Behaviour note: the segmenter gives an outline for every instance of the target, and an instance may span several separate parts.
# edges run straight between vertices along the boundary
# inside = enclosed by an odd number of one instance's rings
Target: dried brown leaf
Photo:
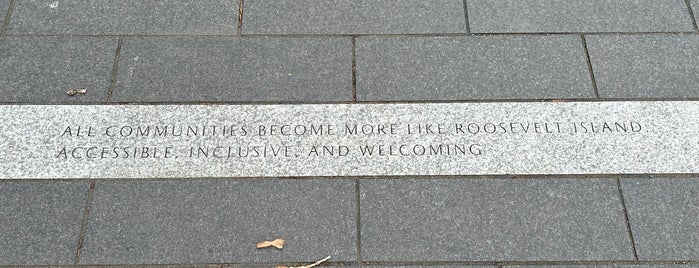
[[[86,94],[87,90],[88,89],[83,88],[80,88],[76,89],[72,89],[66,92],[67,95],[72,96],[81,95]]]
[[[276,239],[272,241],[263,241],[257,244],[256,247],[256,248],[261,249],[263,248],[274,247],[281,250],[282,248],[283,250],[284,243],[285,241],[284,240],[280,238],[281,239]]]

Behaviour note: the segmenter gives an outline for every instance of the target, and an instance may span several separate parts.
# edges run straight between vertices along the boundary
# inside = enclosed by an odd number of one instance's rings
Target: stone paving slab
[[[579,0],[468,0],[468,10],[471,33],[523,33],[546,32],[690,32],[694,30],[686,4],[683,0],[601,0],[595,1]]]
[[[476,266],[472,265],[450,266],[419,266],[421,265],[413,266],[360,266],[367,268],[493,268],[497,267],[516,268],[579,268],[694,268],[699,267],[699,265],[687,264],[649,264],[627,265],[616,264],[612,265],[574,265],[567,264],[563,265],[516,265],[494,266]],[[350,266],[346,268],[359,268],[359,266]],[[340,267],[346,267],[345,265]]]
[[[106,101],[109,89],[115,54],[118,42],[116,38],[105,38],[79,37],[75,38],[57,37],[6,37],[0,37],[0,58],[2,62],[0,66],[0,102],[39,102],[62,103],[99,102]],[[87,94],[74,97],[67,96],[66,91],[79,88],[87,89]]]
[[[559,174],[612,174],[699,173],[699,125],[687,124],[699,118],[699,101],[648,101],[644,102],[543,102],[378,104],[232,105],[0,105],[0,142],[0,179],[111,178],[171,178],[343,176]]]
[[[663,35],[603,36],[592,35],[586,38],[592,65],[594,71],[600,97],[619,98],[699,97],[699,42],[699,35]]]
[[[691,0],[690,3],[691,6],[693,10],[693,14],[695,19],[695,23],[699,23],[699,0]]]
[[[0,182],[0,244],[2,248],[0,252],[0,265],[66,265],[73,264],[79,239],[82,220],[89,188],[89,183],[85,181],[61,182]]]
[[[417,265],[419,266],[362,266],[360,267],[367,268],[494,268],[497,266],[476,266],[472,265],[464,266],[421,266]],[[360,268],[357,266],[350,266],[352,267],[347,267],[350,268]]]
[[[622,179],[622,186],[628,212],[629,219],[634,236],[635,244],[640,260],[699,260],[699,178],[640,178],[638,179]]]
[[[630,260],[634,258],[616,183],[614,179],[525,179],[513,180],[473,179],[412,179],[390,180],[361,180],[360,186],[362,257],[364,261],[542,261],[577,260]]]
[[[226,0],[199,0],[195,1],[179,0],[159,1],[125,0],[114,1],[106,0],[39,0],[25,1],[16,1],[8,33],[19,34],[66,34],[89,35],[117,34],[174,35],[210,35],[235,34],[237,30],[238,1]]]
[[[357,37],[356,44],[357,100],[362,101],[498,99],[578,98],[591,98],[595,96],[580,36],[477,36],[473,37]]]
[[[568,268],[694,268],[699,267],[699,265],[691,264],[640,264],[636,265],[568,265],[562,266]],[[529,266],[502,266],[504,267],[533,268],[548,268],[563,267],[559,265],[531,265]]]
[[[346,38],[211,38],[126,38],[123,45],[118,70],[117,82],[113,93],[112,102],[147,102],[216,101],[352,101],[351,39]]]
[[[4,24],[6,18],[6,14],[9,8],[9,6],[10,0],[0,0],[0,26],[1,28]],[[0,27],[0,31],[2,30]]]
[[[462,0],[432,0],[428,1],[418,0],[246,0],[244,4],[243,34],[376,34],[461,33],[465,32],[465,15]]]
[[[305,262],[332,255],[334,261],[355,261],[357,250],[355,184],[354,180],[301,180],[242,179],[238,180],[194,180],[97,182],[82,255],[81,264],[160,264],[193,263],[270,262]],[[261,250],[254,249],[257,242],[282,238],[286,240],[283,252],[275,249]]]

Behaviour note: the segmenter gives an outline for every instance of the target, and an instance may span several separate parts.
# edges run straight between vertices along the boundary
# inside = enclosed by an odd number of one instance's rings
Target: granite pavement
[[[199,104],[362,103],[601,101],[699,101],[699,0],[182,0],[0,0],[0,104],[81,105]],[[0,267],[265,267],[303,265],[332,255],[325,267],[493,267],[699,267],[699,174],[552,174],[530,175],[511,174],[488,176],[443,176],[222,178],[33,180],[0,180]],[[255,250],[256,241],[286,238],[285,250]],[[85,89],[87,94],[68,97],[66,90]]]

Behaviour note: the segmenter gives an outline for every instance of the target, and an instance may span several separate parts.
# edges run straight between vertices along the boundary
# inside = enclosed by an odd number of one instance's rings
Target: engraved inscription
[[[699,118],[699,102],[581,102],[577,103],[479,103],[419,104],[234,105],[37,106],[0,106],[0,117],[5,124],[0,128],[0,178],[113,178],[303,176],[443,175],[511,174],[698,173],[699,166],[699,125],[690,123]]]

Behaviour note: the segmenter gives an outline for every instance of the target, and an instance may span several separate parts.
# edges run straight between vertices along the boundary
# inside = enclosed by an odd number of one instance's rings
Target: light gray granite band
[[[0,178],[143,178],[317,176],[533,174],[632,174],[655,173],[699,173],[699,102],[681,101],[658,101],[654,102],[581,102],[396,104],[229,105],[199,105],[41,106],[19,105],[0,106]]]

